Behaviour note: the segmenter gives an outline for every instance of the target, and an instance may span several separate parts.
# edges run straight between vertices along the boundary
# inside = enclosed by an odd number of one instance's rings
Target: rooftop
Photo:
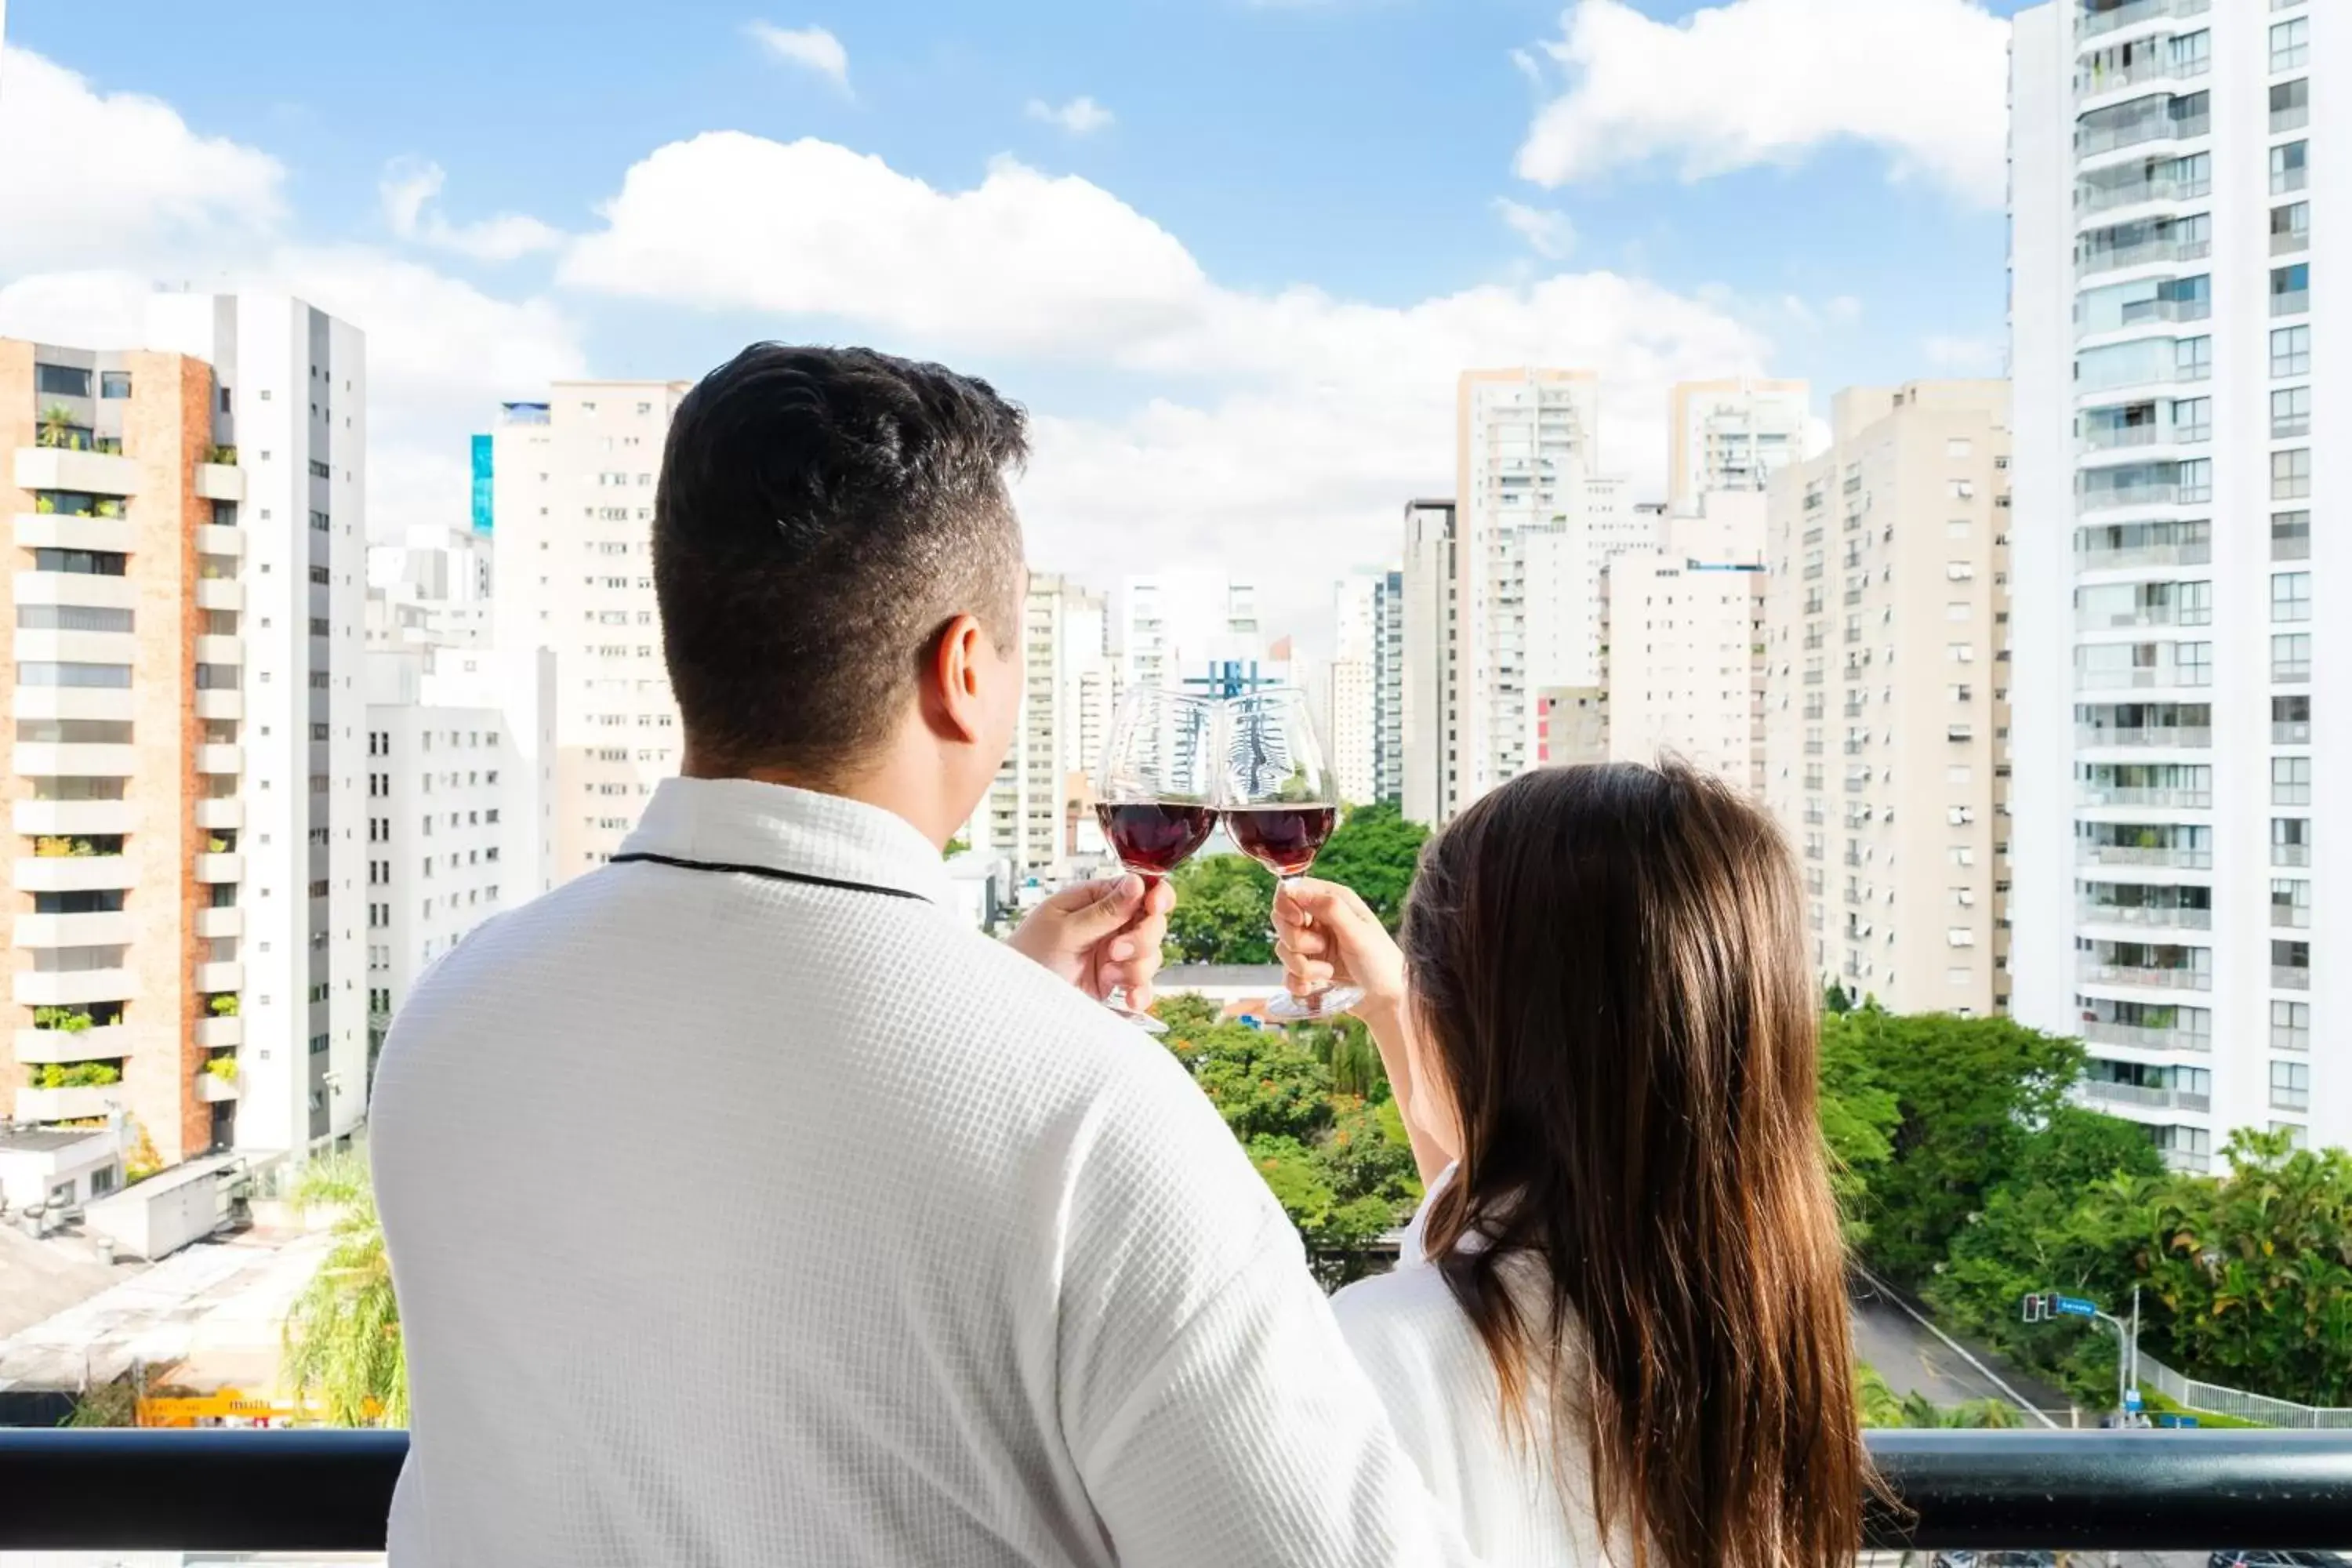
[[[92,1140],[112,1140],[116,1135],[110,1128],[58,1129],[22,1128],[16,1129],[0,1127],[0,1152],[54,1152]]]

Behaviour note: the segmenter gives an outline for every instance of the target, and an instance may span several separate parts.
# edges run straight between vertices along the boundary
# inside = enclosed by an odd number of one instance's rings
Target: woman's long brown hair
[[[1449,1082],[1461,1121],[1458,1171],[1431,1208],[1427,1246],[1496,1363],[1507,1413],[1545,1402],[1554,1471],[1565,1482],[1589,1465],[1591,1505],[1605,1540],[1625,1540],[1648,1568],[1832,1568],[1854,1557],[1870,1476],[1854,1397],[1843,1245],[1816,1115],[1817,1000],[1803,941],[1796,867],[1771,820],[1716,780],[1683,764],[1546,769],[1519,778],[1474,805],[1427,849],[1403,930],[1417,1022]],[[1550,1300],[1534,1310],[1514,1264],[1540,1258]]]

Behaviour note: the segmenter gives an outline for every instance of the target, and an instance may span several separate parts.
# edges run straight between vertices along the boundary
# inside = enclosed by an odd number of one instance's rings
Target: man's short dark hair
[[[871,351],[756,344],[709,374],[682,400],[667,438],[652,539],[667,668],[690,749],[707,766],[773,767],[821,778],[838,773],[887,739],[942,627],[961,612],[974,615],[1004,649],[1018,643],[1022,545],[1004,477],[1026,457],[1025,415],[982,381]]]

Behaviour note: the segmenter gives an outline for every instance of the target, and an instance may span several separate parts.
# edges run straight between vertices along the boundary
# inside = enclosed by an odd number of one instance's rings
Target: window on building
[[[2274,1001],[2270,1004],[2270,1047],[2274,1050],[2306,1052],[2310,1049],[2311,1008],[2308,1003]]]
[[[2307,1063],[2273,1061],[2270,1065],[2270,1104],[2274,1110],[2306,1110],[2309,1105],[2310,1068]]]
[[[122,400],[132,396],[132,381],[131,373],[122,371],[110,371],[100,374],[100,397],[104,400]]]
[[[2273,74],[2304,67],[2308,61],[2309,17],[2298,17],[2273,25],[2269,30],[2269,69]]]
[[[2309,756],[2273,758],[2271,763],[2272,804],[2284,805],[2305,805],[2312,803],[2313,761]]]
[[[2308,633],[2275,635],[2272,640],[2272,680],[2277,683],[2306,683],[2311,678],[2312,639]]]
[[[2306,376],[2310,374],[2310,327],[2305,325],[2273,329],[2270,335],[2270,374],[2274,378]]]
[[[2269,154],[2270,193],[2275,195],[2304,190],[2307,184],[2307,142],[2298,141],[2272,148]]]
[[[2311,388],[2306,385],[2275,390],[2270,396],[2272,438],[2295,438],[2309,434],[2311,411]]]
[[[2311,574],[2307,572],[2273,574],[2272,578],[2271,617],[2273,622],[2302,622],[2311,619]]]

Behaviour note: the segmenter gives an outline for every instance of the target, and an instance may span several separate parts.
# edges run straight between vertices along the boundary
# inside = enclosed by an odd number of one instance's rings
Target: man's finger
[[[1083,884],[1055,896],[1046,903],[1064,915],[1063,926],[1069,945],[1081,949],[1091,946],[1126,925],[1144,901],[1146,889],[1141,878],[1127,875],[1096,883]]]

